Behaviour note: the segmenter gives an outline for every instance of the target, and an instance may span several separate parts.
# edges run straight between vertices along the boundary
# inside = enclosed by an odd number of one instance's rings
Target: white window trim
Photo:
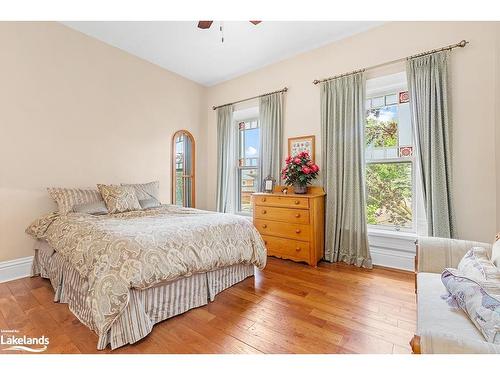
[[[243,118],[235,120],[234,126],[236,127],[237,135],[237,147],[235,167],[236,172],[235,189],[235,199],[234,197],[235,207],[234,214],[247,217],[253,217],[253,212],[240,211],[241,199],[241,181],[240,174],[242,170],[249,169],[257,169],[257,173],[259,173],[258,168],[258,164],[256,167],[240,166],[239,161],[241,154],[240,144],[241,140],[240,135],[239,123],[244,122],[248,122],[257,121],[258,127],[260,129],[259,116],[251,116],[253,117]]]

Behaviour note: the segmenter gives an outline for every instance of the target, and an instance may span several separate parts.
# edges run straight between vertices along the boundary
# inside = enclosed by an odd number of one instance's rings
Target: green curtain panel
[[[415,130],[419,165],[421,172],[423,193],[429,236],[454,238],[454,220],[452,206],[451,183],[451,121],[449,101],[448,67],[449,51],[444,51],[408,60],[406,65],[412,122]]]
[[[232,193],[231,186],[231,182],[233,178],[233,170],[235,143],[235,130],[233,124],[233,105],[228,105],[217,109],[217,188],[216,205],[217,211],[225,213],[231,211],[231,199]]]
[[[281,164],[283,160],[283,121],[284,93],[276,93],[261,97],[259,101],[260,140],[259,163],[260,182],[269,175],[273,177],[279,185],[281,174]],[[263,185],[258,183],[257,189],[260,191]]]
[[[365,199],[364,168],[364,135],[365,115],[364,111],[365,93],[365,82],[363,72],[350,75],[322,83],[320,88],[321,104],[322,177],[326,194],[325,259],[331,262],[336,262],[340,261],[360,267],[371,268],[372,262],[368,244]]]

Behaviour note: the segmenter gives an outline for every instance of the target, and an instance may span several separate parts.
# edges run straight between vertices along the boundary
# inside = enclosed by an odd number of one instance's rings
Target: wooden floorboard
[[[320,263],[317,268],[284,260],[269,258],[267,268],[216,296],[215,301],[155,325],[151,334],[139,342],[114,350],[96,351],[97,337],[71,313],[66,305],[53,302],[54,293],[49,281],[38,277],[21,279],[0,284],[0,329],[16,329],[19,335],[39,336],[44,335],[51,339],[47,353],[309,353],[383,353],[406,354],[410,352],[409,342],[416,329],[416,308],[414,288],[414,274],[379,268],[367,270],[341,264]]]

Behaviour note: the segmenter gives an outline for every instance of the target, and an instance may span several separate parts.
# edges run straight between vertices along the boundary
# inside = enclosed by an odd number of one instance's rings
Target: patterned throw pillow
[[[47,188],[48,193],[57,204],[59,213],[63,215],[73,211],[74,207],[75,206],[80,204],[98,202],[103,200],[99,191],[94,189],[65,188]]]
[[[138,210],[142,209],[135,193],[134,189],[128,186],[107,185],[99,184],[98,183],[97,187],[103,198],[109,213],[117,213]]]
[[[500,282],[500,270],[493,264],[488,255],[487,250],[481,247],[472,247],[465,255],[459,263],[457,268],[460,273],[469,278],[479,281],[487,280]]]
[[[458,306],[463,310],[489,343],[500,344],[500,283],[493,281],[485,281],[479,282],[465,276],[455,269],[447,268],[442,274],[441,278],[451,297]]]
[[[127,186],[133,188],[139,201],[144,200],[150,199],[154,199],[158,201],[158,205],[160,204],[159,191],[159,181],[154,181],[149,183],[139,184],[121,184],[121,186]]]

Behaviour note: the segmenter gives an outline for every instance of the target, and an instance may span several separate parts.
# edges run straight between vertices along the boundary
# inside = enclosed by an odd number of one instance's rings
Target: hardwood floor
[[[320,263],[316,268],[270,257],[266,269],[257,272],[255,278],[249,278],[216,296],[214,302],[155,325],[151,334],[136,344],[117,349],[112,353],[410,353],[409,342],[415,331],[416,311],[413,274],[385,269],[364,270],[341,264]],[[111,353],[109,349],[96,351],[97,336],[75,318],[66,305],[52,302],[54,293],[49,281],[38,277],[21,279],[0,284],[0,329],[17,329],[20,335],[38,336],[44,335],[51,340],[46,353]]]

